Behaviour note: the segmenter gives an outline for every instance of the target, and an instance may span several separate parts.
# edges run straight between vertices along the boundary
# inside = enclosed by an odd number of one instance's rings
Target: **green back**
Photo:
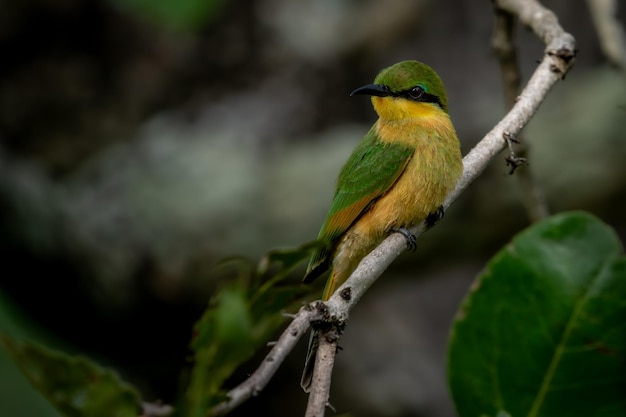
[[[329,258],[337,242],[346,231],[371,205],[378,198],[388,191],[404,170],[415,149],[400,145],[382,143],[377,137],[374,125],[355,149],[340,173],[336,190],[328,215],[318,235],[318,240],[325,244],[314,252],[308,266],[304,281],[309,282],[326,271],[328,267]]]

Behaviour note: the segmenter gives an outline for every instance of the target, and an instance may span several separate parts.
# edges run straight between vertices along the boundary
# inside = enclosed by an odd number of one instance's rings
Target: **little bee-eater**
[[[327,216],[317,238],[324,244],[312,254],[304,279],[307,284],[330,268],[331,272],[323,292],[323,300],[327,300],[355,269],[361,260],[391,232],[400,231],[406,236],[409,244],[414,244],[414,238],[406,229],[427,219],[440,218],[443,200],[454,188],[462,173],[463,168],[460,144],[448,113],[447,98],[442,81],[431,67],[416,61],[403,61],[382,70],[371,84],[356,89],[351,94],[370,95],[373,106],[379,118],[354,150],[339,175],[336,191]],[[305,392],[310,389],[317,337],[313,331],[301,384]]]

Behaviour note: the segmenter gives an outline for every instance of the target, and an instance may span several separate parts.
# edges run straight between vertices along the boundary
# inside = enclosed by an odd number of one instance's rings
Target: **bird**
[[[336,289],[351,275],[361,260],[391,233],[400,232],[407,238],[407,247],[415,247],[415,237],[408,229],[422,222],[432,224],[443,216],[443,203],[446,197],[455,187],[463,172],[463,166],[460,143],[448,112],[448,100],[443,83],[438,75],[429,65],[413,60],[406,60],[380,70],[373,83],[355,89],[350,95],[369,95],[378,119],[356,147],[339,173],[335,192],[326,218],[317,237],[319,245],[311,255],[303,281],[308,283],[330,270],[321,301],[327,301]],[[300,386],[306,393],[310,390],[318,333],[313,329]]]

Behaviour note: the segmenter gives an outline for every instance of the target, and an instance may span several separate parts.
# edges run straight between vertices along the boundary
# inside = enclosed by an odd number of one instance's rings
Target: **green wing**
[[[384,143],[378,140],[374,126],[354,150],[352,154],[340,172],[336,192],[326,219],[319,233],[318,240],[325,244],[313,253],[305,275],[304,282],[310,282],[328,269],[331,255],[336,243],[343,234],[370,206],[374,201],[385,193],[395,182],[404,170],[415,149],[400,145]]]

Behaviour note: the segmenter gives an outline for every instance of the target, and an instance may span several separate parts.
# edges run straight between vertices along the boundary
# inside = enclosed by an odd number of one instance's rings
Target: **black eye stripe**
[[[405,98],[412,101],[423,102],[431,103],[436,104],[443,109],[443,107],[438,97],[434,95],[425,92],[421,87],[417,86],[410,89],[401,91],[396,93],[391,94],[394,97],[400,97]]]

